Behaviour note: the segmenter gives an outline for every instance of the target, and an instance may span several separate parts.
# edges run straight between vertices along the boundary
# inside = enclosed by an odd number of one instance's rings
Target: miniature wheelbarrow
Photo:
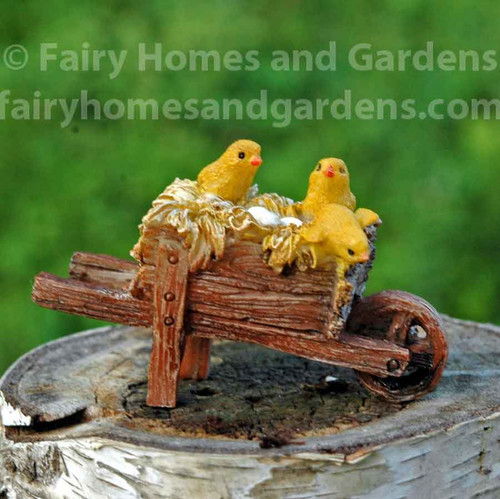
[[[361,383],[370,391],[391,401],[410,401],[431,391],[439,382],[447,357],[447,346],[439,316],[432,306],[420,298],[402,291],[385,291],[367,298],[361,298],[374,256],[373,243],[371,261],[351,268],[344,279],[339,279],[335,269],[300,271],[292,267],[280,275],[264,264],[260,245],[252,242],[236,241],[226,248],[223,259],[216,261],[206,270],[190,273],[187,252],[180,240],[163,229],[156,229],[148,235],[149,246],[145,250],[142,265],[113,257],[83,253],[74,253],[69,270],[70,278],[65,280],[43,272],[34,279],[33,300],[43,307],[131,326],[153,327],[153,345],[149,370],[148,405],[163,407],[176,407],[178,379],[205,379],[209,372],[211,339],[220,339],[254,343],[313,360],[354,369]]]

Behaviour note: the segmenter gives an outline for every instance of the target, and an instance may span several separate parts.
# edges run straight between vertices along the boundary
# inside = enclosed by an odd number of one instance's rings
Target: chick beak
[[[361,255],[359,262],[360,261],[361,263],[365,263],[369,261],[370,257],[370,252],[368,251]]]
[[[263,161],[261,157],[257,155],[252,157],[250,163],[254,166],[259,166],[261,165]]]
[[[334,169],[332,165],[331,165],[325,170],[323,170],[323,174],[327,177],[332,178],[334,177],[335,173]]]

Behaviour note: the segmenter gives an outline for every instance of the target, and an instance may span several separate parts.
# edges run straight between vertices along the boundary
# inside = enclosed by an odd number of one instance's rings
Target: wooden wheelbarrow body
[[[149,371],[148,405],[175,408],[179,378],[204,379],[208,374],[211,339],[222,339],[254,343],[285,352],[323,362],[352,368],[376,379],[393,378],[403,375],[411,359],[411,352],[392,338],[380,338],[346,332],[346,323],[353,304],[357,302],[362,294],[371,262],[354,266],[345,280],[339,280],[335,270],[312,270],[305,272],[294,269],[279,275],[263,263],[261,246],[253,242],[236,241],[227,247],[222,260],[213,262],[209,269],[190,273],[188,255],[181,242],[164,231],[156,234],[150,251],[146,251],[142,264],[103,255],[75,253],[70,264],[70,279],[63,279],[43,272],[34,279],[33,300],[44,307],[121,324],[153,328],[153,346]]]

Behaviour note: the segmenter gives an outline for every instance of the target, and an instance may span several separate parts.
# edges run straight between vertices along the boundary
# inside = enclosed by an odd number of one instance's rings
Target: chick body
[[[212,194],[237,204],[244,204],[248,191],[252,184],[257,171],[262,162],[260,145],[250,140],[238,140],[229,146],[223,154],[214,162],[205,167],[199,174],[197,179],[199,188],[202,193]]]
[[[368,261],[370,257],[370,249],[368,239],[356,217],[350,209],[344,206],[332,203],[326,205],[319,209],[312,221],[302,226],[299,233],[303,244],[308,245],[313,257],[313,268],[325,266],[334,262],[342,264],[340,268],[345,269],[354,264]]]
[[[358,208],[355,212],[355,216],[363,229],[371,225],[378,225],[382,224],[382,220],[380,218],[378,214],[371,210],[366,208]]]
[[[324,205],[333,203],[344,206],[353,211],[356,209],[356,199],[350,188],[350,181],[348,169],[343,160],[336,158],[324,158],[319,161],[309,178],[309,184],[307,194],[301,205],[301,210],[304,218],[313,217]]]

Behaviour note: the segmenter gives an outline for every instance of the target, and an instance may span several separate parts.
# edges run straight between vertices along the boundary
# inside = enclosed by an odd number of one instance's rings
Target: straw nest
[[[179,235],[188,251],[190,271],[207,268],[214,259],[219,259],[223,257],[226,246],[236,239],[250,240],[263,245],[263,260],[277,272],[281,272],[285,266],[297,265],[299,269],[304,270],[314,267],[315,263],[311,253],[306,245],[301,243],[300,228],[292,224],[287,224],[287,217],[297,217],[300,204],[294,203],[291,199],[274,194],[258,194],[257,184],[250,189],[245,206],[237,205],[213,195],[200,193],[197,181],[176,179],[158,197],[142,220],[139,240],[132,250],[131,255],[141,263],[143,260],[144,250],[147,246],[149,234],[154,233],[154,229],[165,229]],[[249,209],[257,206],[265,208],[275,215],[277,222],[273,224],[266,224],[253,216]]]

